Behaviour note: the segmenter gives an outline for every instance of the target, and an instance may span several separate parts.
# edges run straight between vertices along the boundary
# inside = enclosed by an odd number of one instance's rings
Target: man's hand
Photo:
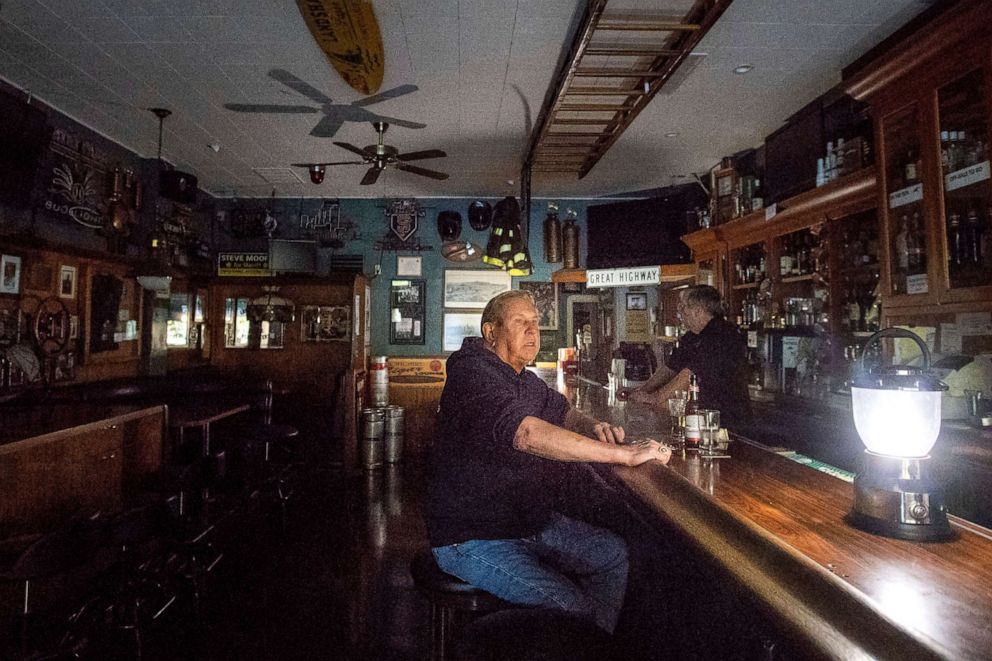
[[[672,456],[672,452],[670,447],[651,439],[645,439],[625,446],[628,452],[625,458],[625,465],[632,466],[637,466],[651,460],[655,460],[659,461],[663,464],[667,464]]]
[[[600,442],[616,444],[622,443],[625,436],[623,428],[618,426],[614,426],[606,422],[598,422],[593,425],[593,432]]]

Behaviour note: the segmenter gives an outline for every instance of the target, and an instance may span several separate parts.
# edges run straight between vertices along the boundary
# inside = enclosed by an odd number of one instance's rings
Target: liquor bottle
[[[826,182],[826,167],[824,158],[819,158],[817,161],[816,187],[822,187]]]
[[[926,259],[924,249],[924,238],[922,234],[923,228],[921,224],[918,212],[914,212],[912,218],[908,235],[908,264],[909,272],[916,274],[926,272]]]
[[[895,252],[897,269],[899,273],[904,274],[908,271],[909,265],[909,215],[904,213],[900,220],[900,230],[895,237]]]
[[[960,266],[962,262],[962,258],[963,248],[959,214],[955,212],[951,212],[948,222],[948,241],[949,261],[952,266]]]
[[[687,449],[693,449],[699,447],[701,436],[701,417],[699,413],[701,406],[699,402],[699,387],[697,378],[695,374],[691,373],[688,394],[688,398],[685,408],[685,444]]]
[[[904,166],[904,173],[905,185],[909,186],[915,183],[918,179],[917,162],[914,149],[909,148]]]
[[[835,178],[839,177],[844,171],[845,166],[844,145],[844,138],[838,138],[835,161]]]
[[[982,261],[982,252],[981,248],[982,238],[982,228],[978,213],[974,208],[969,208],[967,215],[966,226],[966,237],[965,241],[966,247],[966,257],[962,258],[976,265],[981,265]]]
[[[791,237],[785,236],[782,240],[780,259],[780,277],[789,277],[792,275],[794,266],[794,255],[792,251],[792,246]]]
[[[858,289],[856,283],[853,282],[847,296],[847,307],[848,327],[853,332],[862,330],[860,324],[860,320],[862,315],[860,306],[858,302]]]
[[[958,131],[949,131],[948,145],[947,149],[948,159],[948,169],[951,173],[958,169],[959,161],[959,152]]]

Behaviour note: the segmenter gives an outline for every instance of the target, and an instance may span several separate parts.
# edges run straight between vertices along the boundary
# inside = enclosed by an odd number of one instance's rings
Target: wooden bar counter
[[[612,472],[667,529],[676,531],[702,562],[710,565],[732,591],[739,592],[747,605],[761,612],[770,634],[800,658],[861,659],[992,658],[992,531],[952,517],[956,538],[946,543],[917,543],[878,537],[851,527],[843,520],[853,503],[853,487],[849,482],[782,457],[754,441],[738,437],[731,444],[728,458],[706,459],[693,451],[677,454],[666,467],[653,462],[637,468],[618,467]],[[625,426],[628,438],[649,436],[662,441],[668,436],[669,417],[649,405],[611,401],[605,388],[588,384],[567,387],[559,382],[558,389],[589,415]]]
[[[19,534],[44,532],[74,514],[119,511],[128,495],[145,475],[155,472],[161,465],[168,410],[163,405],[99,406],[81,403],[29,407],[6,407],[0,410],[0,539]]]

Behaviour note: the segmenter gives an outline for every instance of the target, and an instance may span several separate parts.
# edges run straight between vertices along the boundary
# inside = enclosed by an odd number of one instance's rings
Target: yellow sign
[[[366,95],[376,93],[382,84],[384,69],[384,52],[381,36],[371,0],[297,0],[298,7],[312,35],[335,69],[352,88]]]
[[[217,276],[256,276],[267,277],[272,275],[269,266],[269,254],[264,252],[218,252]]]
[[[445,358],[423,358],[389,357],[388,362],[390,387],[417,386],[428,386],[443,387],[445,380]]]

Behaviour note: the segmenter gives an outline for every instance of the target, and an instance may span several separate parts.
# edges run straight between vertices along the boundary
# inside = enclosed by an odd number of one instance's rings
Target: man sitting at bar
[[[704,408],[720,410],[722,423],[725,427],[740,430],[751,421],[751,412],[747,386],[746,340],[738,328],[724,318],[724,308],[718,291],[709,285],[694,285],[681,292],[677,315],[689,332],[681,338],[678,346],[668,359],[667,365],[660,368],[641,386],[630,393],[630,399],[664,406],[677,391],[688,389],[691,374],[695,374],[699,384],[700,403]]]
[[[616,534],[556,512],[556,498],[565,491],[567,462],[594,462],[635,466],[653,459],[668,463],[670,449],[654,441],[623,445],[624,429],[593,419],[570,406],[565,398],[524,367],[535,359],[540,346],[539,315],[530,293],[514,290],[492,298],[482,314],[482,337],[467,338],[447,362],[447,379],[441,397],[434,446],[431,451],[426,517],[429,538],[439,568],[510,603],[554,608],[585,617],[612,634],[623,602],[628,570],[627,545]]]

